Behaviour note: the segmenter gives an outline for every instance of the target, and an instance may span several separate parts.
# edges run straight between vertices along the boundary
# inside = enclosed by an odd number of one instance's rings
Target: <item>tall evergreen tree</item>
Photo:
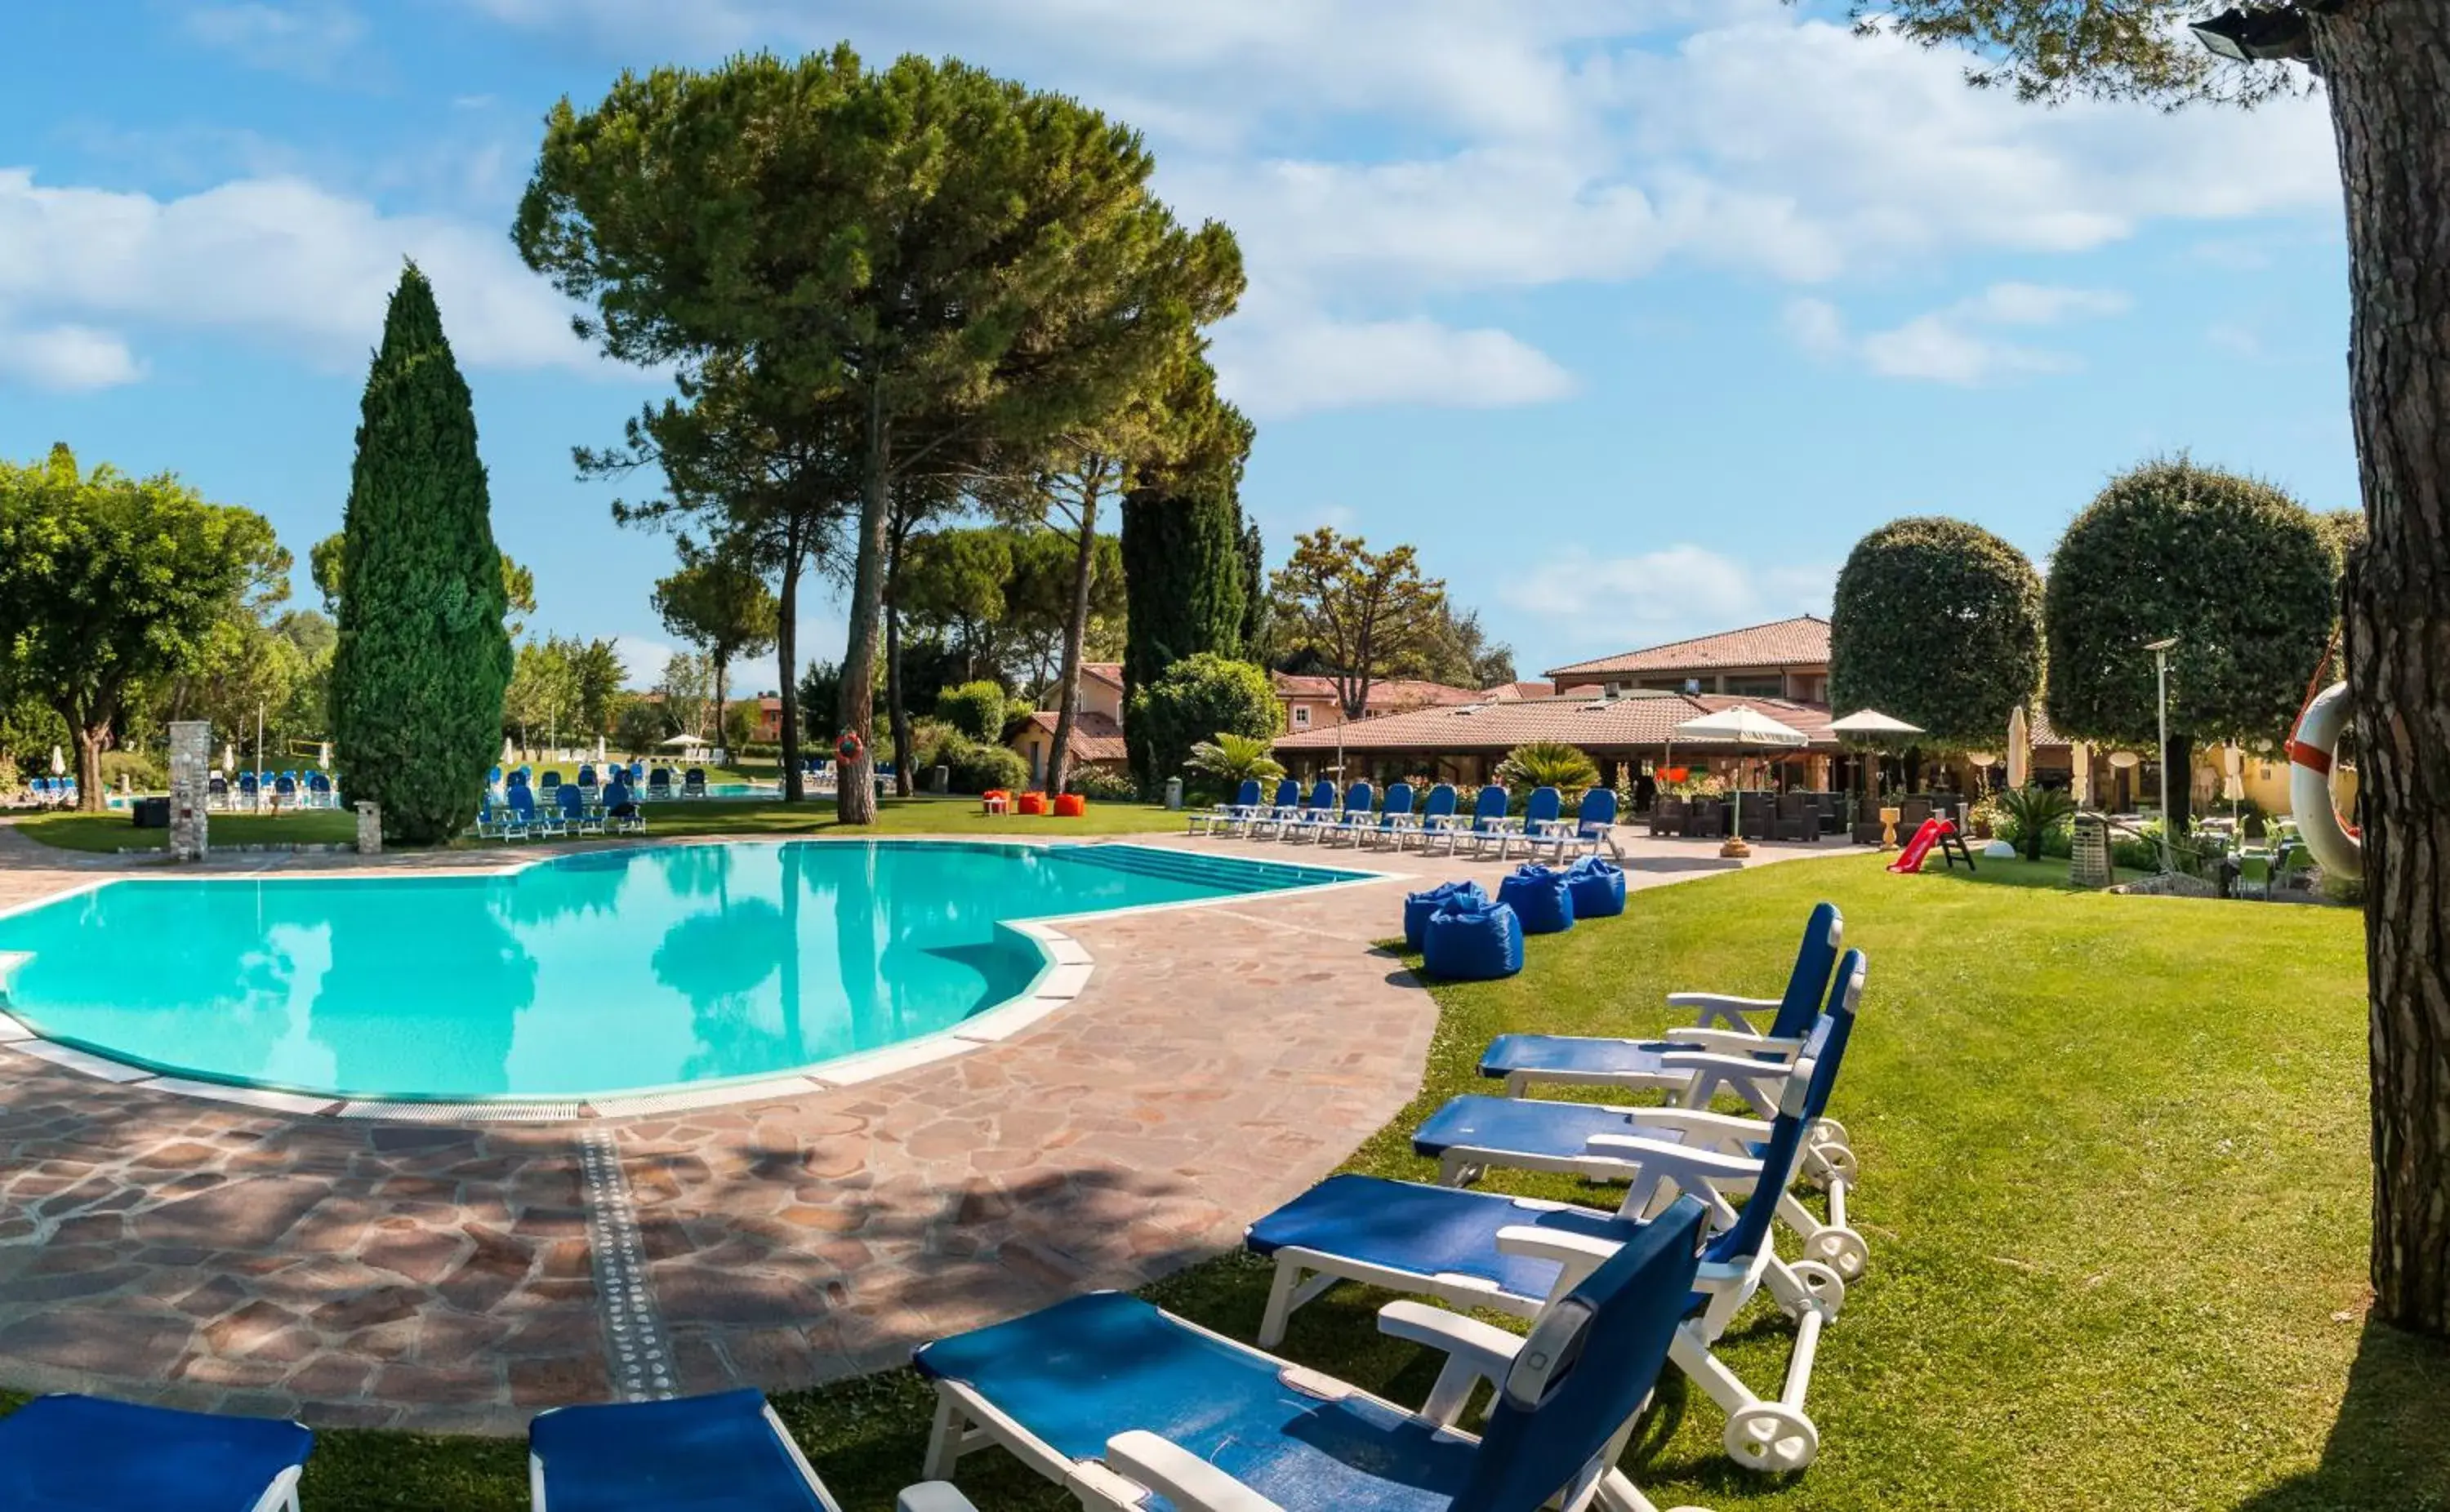
[[[453,359],[429,281],[413,263],[406,267],[387,311],[384,335],[364,392],[344,528],[337,643],[331,679],[332,722],[340,785],[352,798],[380,804],[386,838],[427,843],[449,837],[474,817],[501,729],[504,695],[513,668],[501,559],[491,532],[488,492],[469,390]]]
[[[1157,681],[1172,665],[1202,651],[1239,658],[1245,609],[1238,508],[1222,478],[1205,480],[1179,494],[1162,487],[1136,490],[1125,497],[1122,508],[1121,547],[1127,611],[1122,674],[1126,698]],[[1125,731],[1132,767],[1146,792],[1170,774],[1151,769],[1149,739],[1127,721]]]

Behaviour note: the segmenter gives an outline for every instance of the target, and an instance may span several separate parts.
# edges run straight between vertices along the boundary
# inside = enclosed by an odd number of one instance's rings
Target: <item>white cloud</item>
[[[372,205],[291,178],[243,179],[166,202],[141,193],[37,185],[29,170],[0,168],[0,321],[73,323],[126,344],[112,326],[135,325],[239,331],[264,338],[339,368],[360,362],[379,338],[382,313],[404,259],[413,257],[433,280],[457,353],[473,366],[602,371],[602,362],[569,331],[570,305],[515,260],[499,232],[440,218],[383,215]]]
[[[1456,329],[1424,319],[1349,323],[1319,319],[1263,325],[1236,322],[1220,332],[1215,351],[1222,390],[1258,417],[1278,417],[1321,410],[1389,404],[1464,408],[1500,408],[1546,402],[1573,393],[1574,378],[1546,355],[1501,329]]]
[[[182,11],[181,24],[188,35],[204,44],[236,56],[250,66],[319,79],[328,78],[366,34],[365,19],[339,0],[314,0],[310,3],[281,5],[243,0],[231,4],[190,4]]]
[[[143,368],[125,343],[108,333],[76,325],[60,325],[42,329],[20,331],[0,328],[0,384],[17,381],[31,387],[63,391],[89,391],[133,382],[143,376]]]
[[[643,688],[651,687],[660,679],[667,664],[679,649],[668,643],[649,636],[632,633],[621,633],[612,637],[614,651],[624,667],[624,688]]]
[[[1501,591],[1506,603],[1524,611],[1562,618],[1601,619],[1645,633],[1663,633],[1694,628],[1720,629],[1806,612],[1826,612],[1837,568],[1812,564],[1762,567],[1697,544],[1683,543],[1631,556],[1547,563],[1511,580]]]
[[[1854,337],[1835,304],[1810,297],[1790,301],[1784,316],[1789,334],[1805,352],[1825,360],[1854,357],[1876,376],[1974,386],[2017,376],[2074,371],[2083,365],[2073,354],[2006,340],[1992,333],[1998,327],[2044,327],[2071,320],[2112,315],[2129,308],[2129,299],[2120,293],[2004,281],[1947,307],[1914,318],[1894,328]]]

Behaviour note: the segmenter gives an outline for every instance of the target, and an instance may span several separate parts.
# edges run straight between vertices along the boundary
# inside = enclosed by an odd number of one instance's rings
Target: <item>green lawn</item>
[[[765,836],[849,834],[942,833],[1042,838],[1176,830],[1185,817],[1157,805],[1092,803],[1083,818],[984,816],[976,798],[885,799],[875,828],[845,832],[835,820],[830,797],[793,805],[775,801],[712,800],[651,804],[649,840],[680,836]],[[125,814],[98,815],[57,813],[22,818],[15,824],[28,837],[61,848],[106,853],[131,847],[164,848],[167,831],[135,828]],[[353,812],[314,811],[282,816],[212,816],[209,834],[216,844],[350,843],[356,838]]]
[[[2056,889],[2051,864],[1898,879],[1862,856],[1731,874],[1636,895],[1626,917],[1532,942],[1528,971],[1509,982],[1438,989],[1443,1020],[1420,1099],[1353,1158],[1352,1168],[1416,1178],[1432,1173],[1406,1145],[1410,1127],[1449,1095],[1480,1087],[1471,1066],[1490,1035],[1518,1027],[1624,1034],[1667,1026],[1661,995],[1680,986],[1774,994],[1809,904],[1832,897],[1872,962],[1861,1020],[1833,1111],[1850,1127],[1865,1175],[1849,1214],[1873,1242],[1872,1268],[1827,1335],[1810,1403],[1825,1443],[1819,1463],[1788,1484],[1746,1477],[1719,1455],[1720,1412],[1672,1373],[1632,1454],[1636,1476],[1660,1504],[1825,1512],[2075,1508],[2392,1512],[2450,1505],[2450,1352],[2365,1324],[2366,1150],[2362,936],[2353,911],[2090,895]],[[526,1504],[519,1446],[338,1431],[324,1436],[304,1485],[308,1509],[513,1508]],[[919,1467],[929,1399],[906,1372],[785,1398],[782,1410],[847,1509],[882,1512]],[[1406,1401],[1427,1391],[1434,1362],[1371,1330],[1378,1297],[1346,1287],[1294,1319],[1291,1355]],[[1157,1299],[1235,1337],[1253,1336],[1268,1287],[1265,1268],[1230,1256],[1160,1284]],[[965,1464],[964,1483],[990,1512],[1070,1506],[1057,1490],[983,1452]],[[1783,1369],[1787,1329],[1761,1305],[1722,1350],[1759,1386]],[[1504,1190],[1576,1196],[1564,1179],[1500,1176]]]

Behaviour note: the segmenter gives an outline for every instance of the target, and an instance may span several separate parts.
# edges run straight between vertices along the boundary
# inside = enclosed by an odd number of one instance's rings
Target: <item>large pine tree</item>
[[[342,790],[353,800],[380,803],[386,838],[419,843],[447,839],[474,817],[500,735],[503,698],[513,666],[499,552],[491,533],[489,500],[470,392],[452,357],[431,285],[415,264],[407,265],[388,307],[384,335],[364,392],[344,533],[337,646],[331,675],[332,726]]]

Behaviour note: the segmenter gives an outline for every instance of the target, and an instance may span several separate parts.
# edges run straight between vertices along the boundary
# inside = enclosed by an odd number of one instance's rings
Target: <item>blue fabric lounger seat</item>
[[[538,1512],[841,1512],[759,1391],[745,1389],[668,1401],[564,1407],[541,1412],[530,1425],[532,1503]]]
[[[1668,1143],[1686,1143],[1686,1131],[1645,1122],[1643,1114],[1661,1110],[1637,1110],[1577,1102],[1530,1100],[1470,1095],[1451,1098],[1415,1131],[1412,1142],[1416,1153],[1443,1162],[1457,1152],[1503,1151],[1524,1157],[1502,1162],[1507,1169],[1552,1170],[1578,1173],[1591,1138],[1602,1134],[1642,1137]],[[1741,1141],[1740,1148],[1728,1151],[1760,1158],[1768,1145],[1765,1137]],[[1553,1157],[1555,1165],[1535,1163]]]
[[[312,1448],[312,1432],[291,1421],[189,1413],[76,1395],[54,1395],[39,1398],[0,1422],[0,1507],[19,1512],[297,1512],[297,1480]]]
[[[1036,1314],[922,1347],[915,1364],[941,1393],[927,1472],[943,1477],[964,1451],[992,1439],[1091,1506],[1200,1512],[1229,1504],[1293,1512],[1530,1512],[1548,1503],[1582,1512],[1604,1497],[1624,1512],[1648,1512],[1652,1504],[1612,1465],[1654,1384],[1694,1271],[1703,1209],[1688,1199],[1610,1255],[1526,1340],[1469,1319],[1402,1302],[1381,1311],[1381,1331],[1446,1351],[1449,1361],[1417,1414],[1190,1325],[1136,1299],[1105,1291],[1073,1299]],[[1481,1379],[1498,1384],[1484,1437],[1476,1440],[1454,1426]]]
[[[1530,1034],[1503,1035],[1493,1040],[1478,1064],[1482,1076],[1506,1080],[1508,1095],[1521,1096],[1539,1085],[1600,1086],[1679,1094],[1688,1089],[1689,1072],[1672,1070],[1662,1056],[1678,1050],[1789,1057],[1818,1015],[1837,966],[1843,931],[1843,918],[1834,904],[1822,902],[1811,912],[1784,993],[1779,999],[1755,999],[1702,993],[1670,993],[1669,1005],[1698,1010],[1698,1024],[1648,1040]],[[1765,1032],[1756,1030],[1746,1014],[1768,1010],[1775,1014]],[[1756,1100],[1756,1111],[1766,1116],[1770,1108]]]

